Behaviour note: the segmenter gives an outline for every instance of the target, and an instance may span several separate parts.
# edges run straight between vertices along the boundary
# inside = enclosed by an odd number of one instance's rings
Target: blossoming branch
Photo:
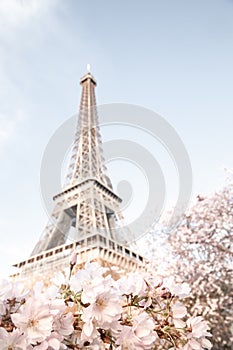
[[[140,275],[132,273],[115,281],[110,275],[106,275],[106,270],[95,263],[87,263],[84,270],[79,271],[66,279],[60,272],[53,281],[53,285],[44,290],[43,283],[36,283],[32,290],[25,291],[23,285],[4,280],[0,285],[0,349],[35,350],[91,349],[142,350],[158,349],[161,344],[164,348],[186,350],[211,349],[211,343],[206,337],[211,336],[206,322],[201,316],[188,318],[186,307],[180,300],[189,296],[190,288],[186,283],[176,284],[172,278],[163,279],[151,274]],[[75,256],[71,256],[70,273],[76,263]]]

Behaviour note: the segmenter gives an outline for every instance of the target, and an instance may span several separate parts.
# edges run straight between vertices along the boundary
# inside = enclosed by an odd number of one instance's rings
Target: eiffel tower
[[[87,260],[97,261],[102,265],[116,270],[121,273],[143,269],[145,265],[145,259],[135,252],[131,250],[127,243],[130,233],[121,225],[123,217],[120,208],[121,199],[115,194],[110,180],[106,173],[98,117],[95,94],[96,81],[88,69],[86,74],[81,78],[80,83],[82,87],[82,92],[77,126],[64,188],[54,198],[54,208],[50,219],[41,238],[36,245],[28,259],[14,265],[21,269],[16,278],[22,280],[37,278],[49,278],[61,269],[69,265],[69,259],[72,251],[77,252],[77,268],[82,268]]]

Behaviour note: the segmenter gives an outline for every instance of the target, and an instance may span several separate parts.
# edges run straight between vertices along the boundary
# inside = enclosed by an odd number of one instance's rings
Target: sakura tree
[[[184,216],[182,222],[179,227],[170,234],[167,242],[166,255],[166,266],[170,273],[176,273],[189,283],[191,287],[191,296],[189,300],[190,312],[196,315],[203,314],[209,322],[213,336],[213,350],[232,350],[233,338],[233,227],[233,181],[232,176],[221,189],[212,195],[206,197],[198,196],[197,201],[189,211]],[[165,264],[164,260],[159,262]]]

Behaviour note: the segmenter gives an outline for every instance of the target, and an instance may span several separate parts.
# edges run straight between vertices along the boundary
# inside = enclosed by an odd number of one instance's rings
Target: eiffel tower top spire
[[[91,66],[88,62],[87,67],[87,72],[90,72],[91,68]]]
[[[97,83],[95,79],[91,73],[91,68],[90,64],[87,64],[87,72],[82,78],[81,76],[80,82],[81,86],[85,80],[90,79],[95,86],[97,85]]]
[[[90,72],[90,66],[88,63],[87,68],[87,73],[79,80],[82,87],[82,91],[78,119],[74,141],[72,149],[70,162],[65,183],[66,186],[74,185],[75,183],[79,183],[89,178],[95,178],[105,186],[112,190],[112,185],[110,180],[106,173],[106,168],[103,154],[102,141],[99,128],[99,121],[96,102],[95,91],[97,84],[96,80]]]

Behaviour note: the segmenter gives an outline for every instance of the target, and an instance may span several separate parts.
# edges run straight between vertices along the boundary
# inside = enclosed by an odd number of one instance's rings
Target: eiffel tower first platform
[[[76,268],[82,268],[88,260],[99,262],[103,266],[108,267],[117,274],[144,269],[145,265],[145,259],[135,252],[126,244],[130,234],[122,225],[122,215],[120,209],[121,199],[115,194],[110,180],[106,173],[104,161],[95,95],[96,81],[89,70],[81,79],[82,93],[76,131],[71,154],[70,162],[66,178],[66,185],[60,192],[54,196],[54,210],[41,238],[36,245],[29,258],[14,265],[21,270],[18,274],[14,275],[17,280],[32,281],[39,279],[49,280],[55,273],[64,268],[69,266],[69,259],[74,250],[77,254],[77,263]]]

